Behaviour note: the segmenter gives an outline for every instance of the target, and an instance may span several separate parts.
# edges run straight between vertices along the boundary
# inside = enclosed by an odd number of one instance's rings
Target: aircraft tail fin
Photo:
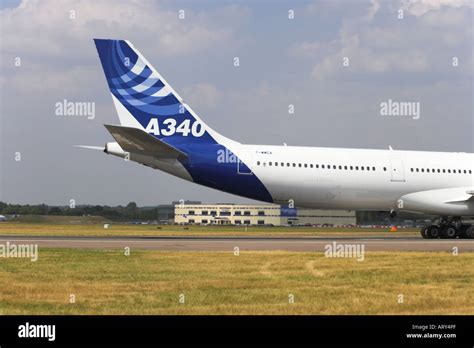
[[[206,125],[192,110],[169,84],[135,47],[129,41],[123,40],[94,39],[99,56],[120,121],[122,126],[142,129],[153,136],[169,144],[178,146],[197,143],[216,143],[226,139]]]

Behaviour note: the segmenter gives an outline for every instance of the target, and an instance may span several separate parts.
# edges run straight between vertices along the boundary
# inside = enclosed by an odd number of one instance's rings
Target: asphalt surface
[[[38,244],[39,247],[58,248],[105,249],[122,249],[126,247],[133,249],[142,249],[168,251],[233,251],[236,246],[240,251],[251,250],[278,250],[308,252],[318,252],[325,251],[326,246],[334,242],[338,244],[363,244],[366,251],[447,251],[452,252],[454,247],[457,247],[459,252],[474,252],[474,240],[465,240],[461,239],[449,240],[444,239],[428,240],[417,237],[386,236],[362,237],[329,236],[311,237],[236,237],[232,236],[206,237],[170,236],[160,237],[78,237],[33,236],[3,235],[0,239],[0,245],[7,242],[21,244]]]

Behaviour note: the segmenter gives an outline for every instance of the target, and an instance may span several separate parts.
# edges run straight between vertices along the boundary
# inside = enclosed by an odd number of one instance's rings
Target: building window
[[[244,220],[244,224],[246,225],[250,225],[250,220]]]
[[[258,211],[258,216],[265,216],[265,211]]]
[[[209,222],[207,221],[209,220],[206,219],[202,220],[203,225],[204,224],[207,224]]]
[[[217,211],[211,211],[211,216],[216,216],[217,215]]]
[[[258,225],[264,225],[265,224],[264,220],[258,220],[257,224],[258,222]]]
[[[251,216],[250,211],[244,211],[244,216],[250,216],[250,214]]]
[[[235,220],[235,224],[238,225],[242,224],[241,223],[241,220]]]
[[[188,215],[195,215],[195,211],[193,210],[189,210],[188,213]]]
[[[241,211],[235,211],[234,214],[236,216],[241,216]]]
[[[208,211],[202,211],[202,215],[208,215]]]
[[[189,223],[192,224],[196,223],[195,222],[195,220],[193,219],[189,219]]]
[[[220,216],[230,216],[231,214],[231,212],[229,211],[221,211],[220,214]]]

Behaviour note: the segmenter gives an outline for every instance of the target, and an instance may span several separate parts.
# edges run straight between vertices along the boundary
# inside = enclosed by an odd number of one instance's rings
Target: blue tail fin
[[[217,138],[221,136],[206,125],[199,118],[173,89],[130,42],[123,40],[94,39],[101,62],[118,114],[122,126],[140,128],[169,144],[177,146],[185,144],[208,143],[216,143]]]

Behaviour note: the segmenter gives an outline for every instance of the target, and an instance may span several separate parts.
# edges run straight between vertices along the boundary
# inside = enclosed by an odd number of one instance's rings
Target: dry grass
[[[179,236],[253,236],[257,235],[276,236],[302,236],[333,235],[369,236],[378,235],[419,236],[419,231],[412,229],[404,229],[397,232],[391,232],[387,229],[353,228],[329,228],[307,227],[267,227],[251,226],[246,228],[242,226],[188,226],[166,225],[162,226],[152,225],[133,225],[117,224],[111,223],[110,228],[104,229],[103,224],[89,224],[85,225],[77,224],[26,223],[1,222],[0,225],[0,235],[33,235],[37,236],[41,235],[58,236]]]
[[[241,252],[240,256],[219,252],[181,252],[135,251],[128,257],[119,251],[64,249],[40,249],[39,261],[35,262],[25,259],[0,259],[0,311],[5,314],[474,314],[473,286],[474,274],[474,252],[454,256],[449,253],[385,252],[366,252],[365,261],[359,262],[354,259],[341,259],[325,258],[322,253],[260,252]],[[69,294],[75,294],[77,303],[69,304]],[[403,305],[396,302],[400,293],[405,297]],[[185,304],[179,304],[180,293],[185,293]],[[288,303],[289,293],[294,295],[295,303]]]

